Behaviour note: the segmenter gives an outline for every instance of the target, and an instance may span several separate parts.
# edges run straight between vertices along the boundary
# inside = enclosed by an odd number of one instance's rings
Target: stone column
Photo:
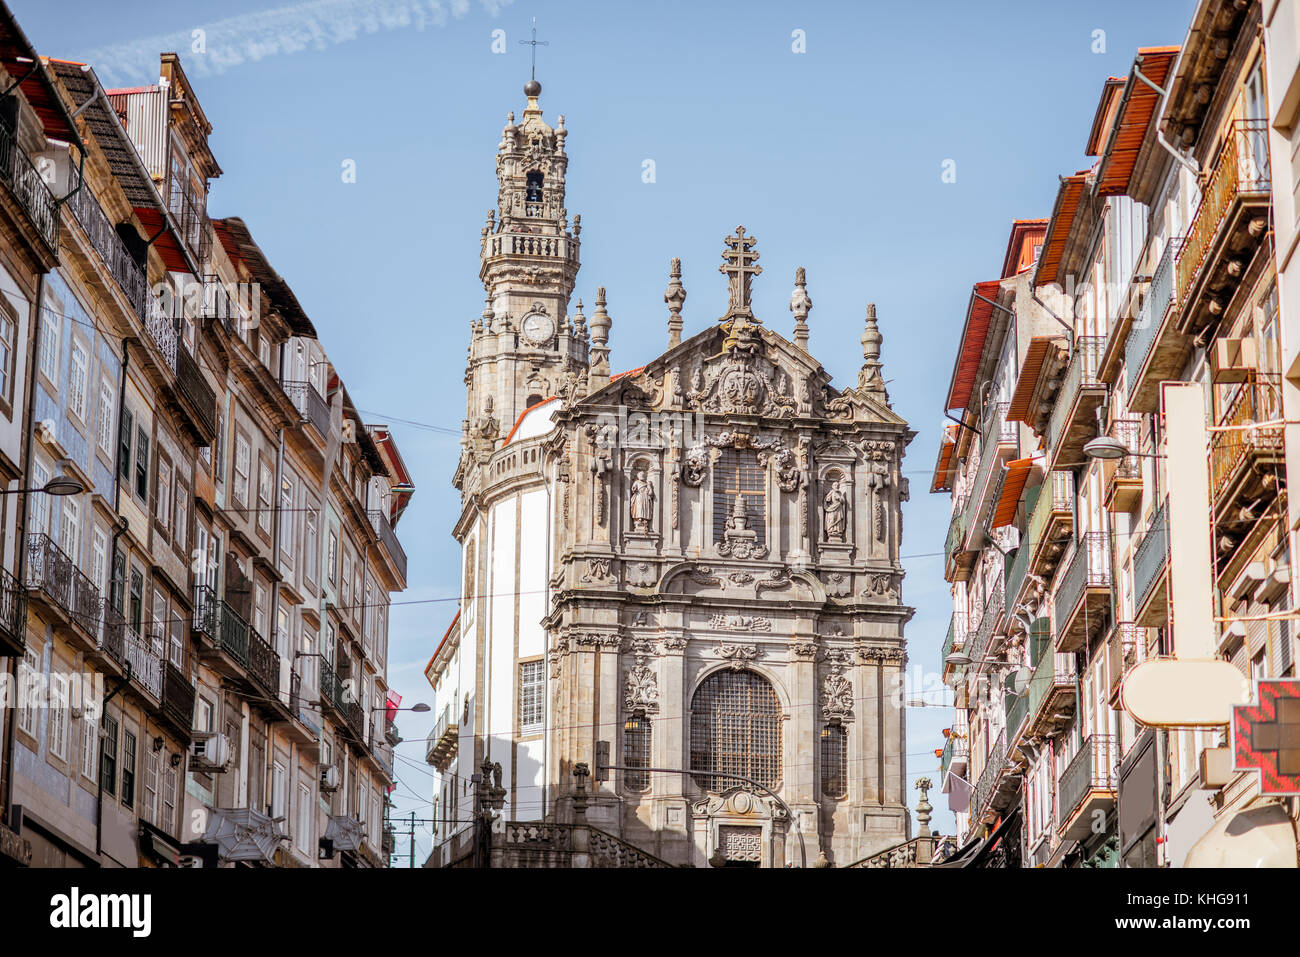
[[[782,732],[787,738],[784,750],[792,766],[784,777],[788,783],[785,789],[791,811],[799,820],[790,822],[790,840],[798,841],[801,832],[808,855],[813,859],[820,844],[820,827],[816,776],[820,707],[816,671],[817,644],[810,640],[795,643],[791,650],[792,659],[789,669],[792,710]]]

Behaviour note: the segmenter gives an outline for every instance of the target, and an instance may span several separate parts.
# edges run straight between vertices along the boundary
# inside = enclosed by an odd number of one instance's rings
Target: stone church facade
[[[470,325],[465,433],[455,480],[463,507],[454,531],[465,557],[462,607],[427,669],[441,715],[428,750],[437,775],[433,867],[463,861],[477,811],[474,776],[485,764],[498,765],[503,821],[561,824],[572,820],[577,765],[593,769],[580,797],[590,825],[670,864],[774,866],[851,863],[910,838],[905,786],[904,627],[913,611],[901,603],[901,506],[909,491],[899,465],[913,433],[890,406],[881,370],[881,333],[869,304],[861,337],[863,361],[856,385],[838,389],[808,349],[810,300],[801,268],[791,300],[793,338],[784,338],[751,309],[751,284],[759,273],[757,243],[741,227],[724,240],[721,267],[729,285],[725,313],[685,340],[680,262],[672,262],[666,300],[667,352],[626,374],[610,375],[611,308],[599,288],[588,318],[573,296],[579,269],[581,222],[565,210],[566,129],[544,122],[535,80],[520,123],[510,115],[497,150],[498,203],[481,232],[485,312]]]

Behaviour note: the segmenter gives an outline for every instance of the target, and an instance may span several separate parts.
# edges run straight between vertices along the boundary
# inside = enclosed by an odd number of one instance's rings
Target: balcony
[[[1130,513],[1141,503],[1143,479],[1141,458],[1137,455],[1126,455],[1122,458],[1104,462],[1104,508],[1113,513]],[[1111,426],[1110,434],[1130,450],[1139,449],[1141,420],[1134,418],[1122,418],[1114,421]]]
[[[130,254],[117,231],[88,187],[84,186],[70,195],[67,205],[101,261],[138,318],[143,322],[147,315],[148,286],[145,270]]]
[[[1118,709],[1121,703],[1120,694],[1124,677],[1139,660],[1144,640],[1142,636],[1143,629],[1134,622],[1118,622],[1112,630],[1108,640],[1109,702],[1112,708]]]
[[[195,630],[206,639],[205,645],[213,651],[222,653],[238,665],[241,670],[247,667],[249,650],[249,626],[224,600],[218,599],[211,588],[205,586],[197,589],[194,623]]]
[[[1028,577],[1029,560],[1033,552],[1029,542],[1023,541],[1016,551],[1015,557],[1009,570],[1006,574],[1005,599],[1005,611],[1008,616],[1012,615],[1021,603],[1029,600],[1030,587],[1034,580]]]
[[[186,347],[182,347],[177,350],[176,374],[177,386],[181,394],[189,404],[203,435],[210,437],[215,436],[217,428],[215,392],[205,379],[197,362]]]
[[[965,547],[971,553],[978,552],[984,545],[987,514],[1003,475],[1002,465],[1016,454],[1018,446],[1018,424],[1006,420],[1009,403],[1003,402],[992,405],[982,424],[983,441],[978,469],[965,506],[963,524],[966,538]]]
[[[211,228],[205,209],[199,198],[187,191],[178,188],[172,190],[169,199],[169,209],[175,221],[182,239],[197,263],[203,265],[208,259]]]
[[[97,646],[103,603],[97,588],[66,554],[44,533],[29,537],[28,550],[27,585],[29,589],[29,601],[35,601],[56,614],[67,627],[76,629],[78,633],[88,636]]]
[[[160,653],[161,643],[158,639],[145,638],[128,626],[125,631],[122,642],[123,662],[130,667],[130,677],[157,701],[161,702],[163,694],[163,661]]]
[[[1252,373],[1248,380],[1238,386],[1218,424],[1227,431],[1212,431],[1210,441],[1210,490],[1215,518],[1222,521],[1236,505],[1254,503],[1252,511],[1264,505],[1261,499],[1272,501],[1278,493],[1277,469],[1284,461],[1282,410],[1280,377],[1274,374]],[[1265,422],[1277,424],[1255,427]]]
[[[382,545],[399,580],[405,584],[407,571],[407,557],[386,514],[380,510],[369,510],[367,514],[371,524],[376,532],[378,541]]]
[[[970,806],[970,818],[972,829],[980,823],[989,823],[996,815],[997,806],[1005,794],[1003,786],[1007,769],[1005,732],[1001,732],[991,746],[982,771],[976,783]]]
[[[35,233],[46,246],[46,254],[52,263],[57,260],[59,245],[59,217],[55,198],[40,173],[18,143],[13,133],[0,123],[0,180],[7,189],[9,199],[22,211]]]
[[[1083,461],[1082,448],[1085,443],[1097,435],[1096,410],[1105,400],[1108,389],[1099,377],[1099,363],[1104,347],[1104,336],[1080,336],[1075,339],[1073,351],[1049,421],[1045,438],[1049,469],[1073,466]]]
[[[947,657],[956,650],[962,649],[965,645],[967,637],[967,617],[965,612],[954,611],[949,626],[944,643],[941,650],[941,668],[946,678],[952,667],[946,663]]]
[[[1135,618],[1137,624],[1148,627],[1163,627],[1167,625],[1167,589],[1165,572],[1168,564],[1169,544],[1167,510],[1167,499],[1152,515],[1142,539],[1135,549],[1133,561]]]
[[[968,742],[964,731],[960,732],[962,736],[958,736],[959,730],[955,728],[947,735],[941,758],[941,780],[950,772],[964,778],[968,763]]]
[[[1269,230],[1271,183],[1266,119],[1233,121],[1227,132],[1222,150],[1205,186],[1199,206],[1177,260],[1177,289],[1181,307],[1177,329],[1193,336],[1222,317]]]
[[[978,671],[981,667],[981,662],[985,659],[998,625],[1002,622],[1005,608],[1005,585],[999,578],[987,596],[967,652],[972,661],[971,667]]]
[[[426,762],[444,772],[457,751],[459,727],[458,717],[453,711],[453,704],[448,704],[444,709],[435,728],[428,736],[426,746]]]
[[[1060,578],[1055,597],[1055,618],[1057,649],[1061,653],[1077,651],[1107,623],[1110,613],[1110,589],[1112,584],[1109,534],[1102,532],[1091,532],[1080,538],[1068,565]]]
[[[365,718],[347,679],[336,672],[330,662],[321,658],[321,699],[330,706],[345,726],[350,729],[356,741],[364,745],[368,741]]]
[[[1168,241],[1154,273],[1138,315],[1130,328],[1124,358],[1129,378],[1129,409],[1140,412],[1155,412],[1157,407],[1159,382],[1179,376],[1191,349],[1190,338],[1169,327],[1168,315],[1175,294],[1175,262],[1183,243],[1182,238],[1173,238]]]
[[[1108,813],[1115,804],[1117,780],[1116,768],[1119,758],[1115,736],[1094,734],[1084,741],[1078,752],[1062,773],[1059,781],[1060,827],[1061,837],[1066,840],[1082,840],[1092,833],[1096,812]]]
[[[172,727],[185,741],[189,741],[193,726],[193,714],[195,698],[195,689],[183,672],[168,660],[163,665],[162,714],[171,723]]]
[[[287,380],[281,383],[282,388],[302,417],[303,421],[313,425],[322,440],[327,439],[330,431],[330,409],[314,385],[307,381]]]
[[[1073,712],[1076,698],[1077,680],[1074,654],[1055,654],[1050,651],[1050,637],[1046,643],[1048,650],[1035,667],[1026,692],[1028,720],[1025,730],[1026,735],[1050,736],[1056,733]]]
[[[959,509],[952,514],[945,544],[945,567],[944,576],[947,581],[964,581],[968,580],[976,553],[967,550],[965,546],[965,516],[964,509]]]
[[[1027,572],[1046,581],[1050,580],[1072,532],[1075,497],[1073,472],[1064,470],[1049,472],[1040,488],[1034,509],[1030,516],[1023,548],[1030,549]]]
[[[271,700],[279,700],[281,661],[279,654],[262,637],[255,629],[248,627],[247,632],[248,638],[247,673],[252,682]]]
[[[26,591],[15,577],[7,571],[0,569],[0,655],[22,656],[25,646],[26,610]]]

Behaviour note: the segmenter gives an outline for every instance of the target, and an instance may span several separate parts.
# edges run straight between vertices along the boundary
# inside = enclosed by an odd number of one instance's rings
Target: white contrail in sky
[[[421,30],[443,26],[450,17],[461,18],[469,12],[472,0],[310,0],[281,7],[198,24],[192,28],[99,48],[86,53],[86,59],[108,86],[134,81],[151,82],[157,79],[158,54],[172,50],[181,53],[187,73],[194,77],[212,75],[275,55],[323,49],[357,39],[361,35],[400,29]],[[478,4],[493,17],[513,0],[477,0]],[[201,37],[204,53],[195,51]]]

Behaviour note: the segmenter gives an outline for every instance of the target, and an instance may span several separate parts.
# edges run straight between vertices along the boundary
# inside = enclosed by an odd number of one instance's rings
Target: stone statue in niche
[[[843,487],[843,483],[837,479],[826,494],[823,505],[823,527],[826,540],[830,542],[844,542],[847,527],[848,501],[848,496]]]
[[[651,531],[656,497],[654,487],[647,477],[645,468],[638,468],[630,490],[630,507],[633,530],[642,533]]]

